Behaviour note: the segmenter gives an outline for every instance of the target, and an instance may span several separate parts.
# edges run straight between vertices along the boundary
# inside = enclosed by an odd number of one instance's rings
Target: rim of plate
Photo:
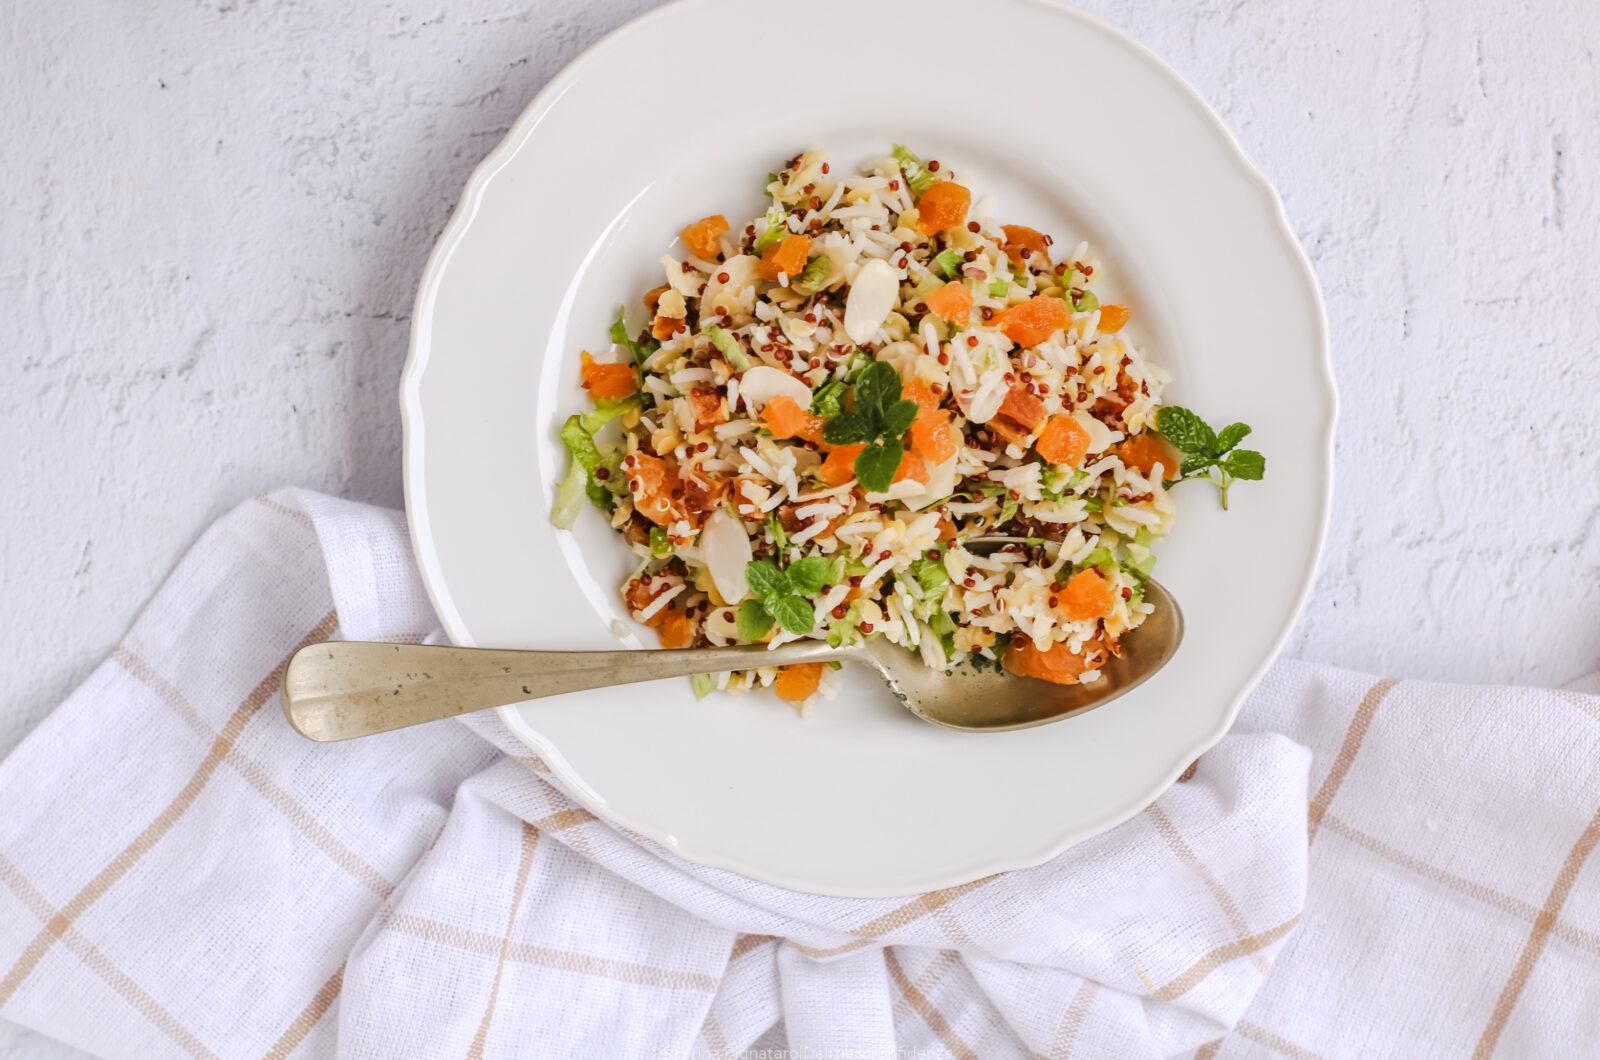
[[[1255,664],[1248,680],[1235,692],[1216,728],[1183,752],[1157,783],[1095,824],[1066,829],[1039,851],[991,862],[981,873],[961,868],[917,883],[914,888],[829,888],[812,881],[796,881],[741,863],[738,859],[687,849],[658,829],[620,813],[606,800],[581,800],[598,816],[646,837],[683,859],[793,890],[845,897],[896,897],[960,885],[984,876],[1038,866],[1084,841],[1111,830],[1145,809],[1174,783],[1190,763],[1217,744],[1231,728],[1244,701],[1282,651],[1312,592],[1325,546],[1334,482],[1334,449],[1340,402],[1331,356],[1327,310],[1315,271],[1291,224],[1281,196],[1203,95],[1158,53],[1128,31],[1098,15],[1059,0],[1013,0],[1086,23],[1131,48],[1170,83],[1227,148],[1232,162],[1261,198],[1277,234],[1290,251],[1315,310],[1318,383],[1327,404],[1321,439],[1323,487],[1318,498],[1315,539],[1283,628]],[[427,512],[424,481],[419,469],[426,436],[418,387],[432,352],[426,333],[441,277],[477,214],[489,181],[522,147],[543,115],[613,41],[694,8],[722,0],[670,0],[605,33],[557,72],[535,95],[493,150],[472,169],[456,207],[425,263],[414,304],[408,354],[399,383],[402,427],[402,476],[412,548],[426,591],[443,628],[455,645],[475,647],[440,571]],[[556,747],[523,722],[514,705],[495,708],[512,734],[539,754],[570,794],[588,790],[587,784],[569,768]]]

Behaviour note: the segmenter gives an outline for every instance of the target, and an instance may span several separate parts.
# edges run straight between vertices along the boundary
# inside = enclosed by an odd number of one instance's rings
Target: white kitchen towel
[[[325,638],[420,640],[435,630],[399,514],[292,490],[243,504],[203,535],[113,655],[0,766],[0,1014],[103,1056],[604,1057],[988,1057],[1593,1055],[1600,1037],[1600,864],[1600,700],[1577,692],[1437,686],[1281,662],[1252,695],[1232,733],[1141,816],[1040,866],[908,898],[861,900],[799,894],[687,862],[588,813],[490,714],[329,746],[293,734],[278,711],[277,679],[296,646]]]

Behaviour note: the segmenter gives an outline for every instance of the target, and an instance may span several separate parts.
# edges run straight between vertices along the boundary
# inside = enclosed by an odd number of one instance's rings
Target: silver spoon
[[[763,645],[665,650],[558,651],[484,649],[363,642],[327,642],[306,646],[290,659],[283,682],[283,705],[291,726],[312,740],[333,741],[382,732],[498,706],[588,689],[701,674],[837,660],[871,666],[908,710],[923,720],[957,730],[983,732],[1025,728],[1079,715],[1127,693],[1158,671],[1175,653],[1184,632],[1181,612],[1174,598],[1153,580],[1145,582],[1145,597],[1155,608],[1140,626],[1119,638],[1120,653],[1101,666],[1101,679],[1088,685],[1064,685],[1012,675],[987,659],[934,671],[916,655],[879,637],[837,649],[815,640],[794,641],[771,650]],[[1020,539],[982,538],[969,541],[968,546],[991,547],[1023,543]]]

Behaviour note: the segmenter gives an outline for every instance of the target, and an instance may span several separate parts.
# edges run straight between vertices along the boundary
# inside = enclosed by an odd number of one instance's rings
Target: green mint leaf
[[[934,264],[938,271],[947,279],[955,279],[959,273],[963,263],[963,255],[955,250],[947,249],[935,257]]]
[[[865,367],[854,384],[855,412],[872,424],[881,424],[883,412],[901,398],[901,380],[894,367],[886,362],[874,361]]]
[[[1184,453],[1191,455],[1215,456],[1217,439],[1212,429],[1190,410],[1177,406],[1165,406],[1159,412],[1157,418],[1157,428],[1166,440]]]
[[[828,445],[841,446],[867,442],[872,438],[872,432],[868,423],[861,414],[842,412],[825,422],[823,429],[823,439]]]
[[[823,385],[814,392],[809,412],[814,415],[827,419],[837,416],[841,412],[843,395],[846,385],[842,379],[835,379]]]
[[[889,438],[899,438],[909,430],[921,409],[914,401],[901,399],[885,411],[883,435]]]
[[[1264,458],[1261,453],[1251,450],[1236,450],[1230,454],[1221,466],[1229,474],[1238,479],[1247,480],[1261,480],[1264,475]]]
[[[819,556],[812,556],[801,559],[790,565],[786,572],[790,584],[795,592],[803,596],[811,596],[817,594],[827,583],[830,567],[829,561]]]
[[[784,587],[785,579],[775,564],[764,560],[755,560],[748,563],[745,570],[746,582],[757,598],[765,598],[781,592]]]
[[[749,642],[757,642],[768,633],[773,624],[773,617],[758,600],[746,600],[739,609],[736,620],[736,632],[740,639]]]
[[[1225,427],[1218,435],[1216,452],[1220,455],[1228,452],[1233,449],[1247,436],[1251,433],[1251,429],[1248,425],[1241,423],[1234,423]]]
[[[1202,456],[1186,457],[1179,468],[1179,478],[1186,478],[1198,474],[1217,464],[1213,458]]]
[[[870,492],[883,492],[888,489],[903,459],[904,451],[900,441],[896,439],[887,442],[870,445],[857,456],[855,466],[857,478],[864,489]]]
[[[801,635],[809,634],[815,626],[815,613],[810,603],[798,596],[788,595],[774,601],[773,615],[783,628],[792,634]]]

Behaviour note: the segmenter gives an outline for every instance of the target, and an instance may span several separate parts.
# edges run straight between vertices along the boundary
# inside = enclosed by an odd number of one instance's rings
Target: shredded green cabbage
[[[828,255],[824,254],[810,260],[806,266],[792,284],[793,288],[798,292],[809,295],[817,292],[832,271],[832,260]]]
[[[915,194],[919,196],[927,190],[936,180],[932,173],[923,165],[920,159],[903,145],[895,144],[893,148],[893,155],[899,163],[908,185]]]
[[[640,365],[659,348],[659,343],[652,339],[648,339],[644,342],[638,342],[629,337],[625,321],[625,307],[619,305],[616,316],[610,329],[610,336],[613,342],[628,349],[636,365]]]
[[[767,528],[780,555],[787,549],[787,535],[776,512],[768,513],[766,522]]]
[[[1097,547],[1076,566],[1079,570],[1100,566],[1113,565],[1115,560],[1110,549],[1102,545]]]
[[[786,221],[787,215],[781,205],[775,202],[769,207],[764,219],[766,223],[766,227],[756,241],[753,248],[756,253],[760,253],[788,233]]]
[[[734,336],[716,324],[705,324],[701,330],[710,339],[715,347],[724,354],[730,365],[737,371],[743,372],[751,368],[751,362]]]
[[[702,699],[716,688],[716,679],[714,675],[708,674],[695,674],[690,677],[691,688],[696,699]]]
[[[574,524],[578,514],[582,510],[588,478],[580,465],[574,460],[566,477],[559,485],[556,494],[555,503],[551,513],[551,521],[558,529],[570,529]]]
[[[941,598],[950,581],[948,573],[942,561],[924,557],[912,563],[910,568],[919,588],[922,599],[935,603]]]
[[[584,492],[596,506],[608,512],[614,508],[615,502],[612,491],[602,482],[593,476],[595,472],[607,462],[595,444],[591,433],[584,429],[580,416],[573,415],[565,422],[560,434],[561,439],[572,456],[574,470],[581,480],[580,484]],[[567,489],[575,473],[569,472],[568,479],[562,483],[562,489]]]
[[[940,272],[949,279],[953,279],[958,275],[963,262],[963,257],[961,253],[951,249],[947,249],[935,257],[934,263]]]
[[[596,401],[596,409],[576,417],[583,432],[590,435],[597,433],[604,425],[634,409],[642,407],[642,399],[637,393],[624,398],[607,398]]]

